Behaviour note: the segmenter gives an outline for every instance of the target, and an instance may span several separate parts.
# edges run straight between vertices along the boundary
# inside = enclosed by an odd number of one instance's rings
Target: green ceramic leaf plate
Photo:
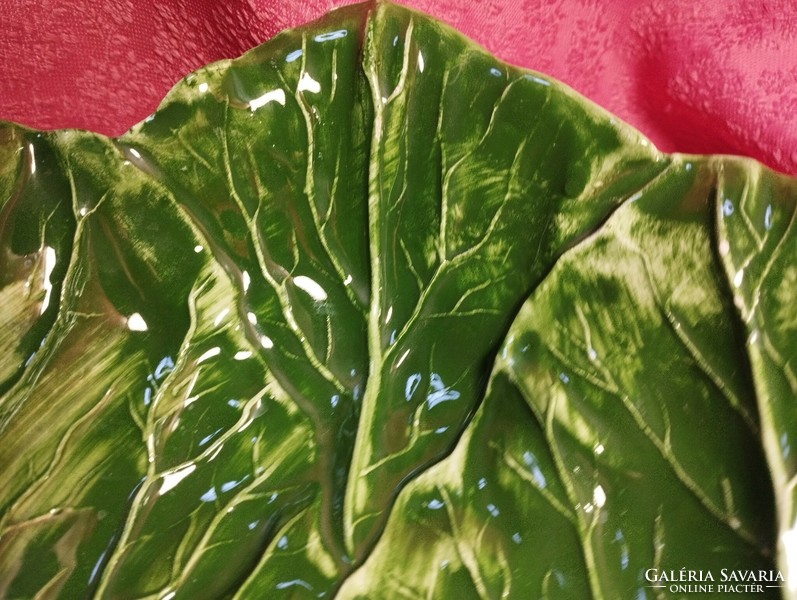
[[[671,581],[690,570],[720,598],[721,574],[755,572],[734,597],[795,597],[795,453],[797,427],[797,236],[794,231],[797,182],[745,158],[662,155],[642,136],[557,82],[502,63],[445,25],[394,4],[378,3],[345,7],[306,27],[284,33],[238,59],[209,65],[178,84],[154,115],[117,140],[81,131],[36,132],[6,122],[0,131],[0,598],[204,599],[317,598],[675,598],[705,595],[696,582]]]

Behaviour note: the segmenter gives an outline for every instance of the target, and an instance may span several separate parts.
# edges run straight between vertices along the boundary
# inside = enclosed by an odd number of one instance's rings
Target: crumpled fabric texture
[[[466,0],[406,0],[402,2],[446,21],[508,62],[546,73],[564,82],[643,132],[662,150],[696,153],[725,153],[751,156],[780,171],[797,175],[797,11],[792,0]],[[115,136],[153,112],[170,87],[183,76],[210,61],[237,56],[284,29],[310,21],[347,0],[151,0],[143,3],[132,0],[0,0],[0,118],[39,128],[79,127]]]

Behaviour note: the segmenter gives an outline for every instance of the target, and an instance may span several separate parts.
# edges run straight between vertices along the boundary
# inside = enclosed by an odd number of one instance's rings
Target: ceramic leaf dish
[[[639,134],[555,81],[502,63],[445,25],[396,5],[380,3],[341,8],[318,22],[282,34],[238,59],[209,65],[178,84],[154,115],[117,140],[81,131],[36,132],[7,123],[0,130],[0,597],[15,598],[662,598],[679,597],[659,575],[683,569],[720,574],[723,569],[778,574],[756,597],[793,597],[795,456],[797,238],[793,230],[797,183],[745,158],[662,155]]]

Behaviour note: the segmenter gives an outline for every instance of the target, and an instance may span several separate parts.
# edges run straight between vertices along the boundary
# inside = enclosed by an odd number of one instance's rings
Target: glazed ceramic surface
[[[744,158],[661,155],[640,135],[555,81],[503,64],[439,22],[391,4],[346,7],[302,29],[287,32],[236,60],[213,64],[180,82],[153,116],[116,140],[81,131],[34,132],[11,124],[0,125],[0,595],[13,598],[665,598],[685,596],[651,582],[649,572],[761,570],[784,578],[750,597],[793,597],[795,443],[797,379],[797,241],[793,229],[797,183]]]

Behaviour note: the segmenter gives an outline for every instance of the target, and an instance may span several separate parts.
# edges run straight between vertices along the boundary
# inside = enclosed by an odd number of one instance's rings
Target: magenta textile
[[[448,22],[504,60],[551,75],[632,124],[664,151],[741,154],[754,157],[776,169],[797,175],[797,6],[793,0],[408,0],[404,3]],[[0,118],[39,128],[79,127],[115,136],[150,114],[171,86],[185,74],[211,61],[237,56],[285,28],[300,25],[345,2],[337,0],[0,0]]]

